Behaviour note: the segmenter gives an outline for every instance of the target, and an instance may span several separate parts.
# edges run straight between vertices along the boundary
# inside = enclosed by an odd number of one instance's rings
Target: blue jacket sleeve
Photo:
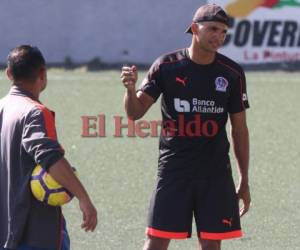
[[[41,105],[40,107],[35,107],[26,115],[25,119],[25,123],[22,136],[22,145],[25,150],[33,159],[36,163],[40,165],[47,170],[56,162],[63,157],[64,153],[63,149],[57,140],[55,124],[54,117],[54,113],[49,110],[45,107]]]

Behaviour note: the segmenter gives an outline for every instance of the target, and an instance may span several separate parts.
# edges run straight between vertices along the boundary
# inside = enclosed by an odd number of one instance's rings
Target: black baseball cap
[[[225,11],[219,6],[215,4],[207,4],[198,8],[194,15],[192,22],[195,23],[205,22],[209,21],[213,21],[220,22],[227,25],[228,27],[229,23],[229,18]],[[192,33],[191,28],[191,24],[184,33]]]

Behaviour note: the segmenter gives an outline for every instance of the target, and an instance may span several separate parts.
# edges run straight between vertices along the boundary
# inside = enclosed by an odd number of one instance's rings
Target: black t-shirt
[[[221,54],[217,53],[214,62],[208,65],[202,65],[194,63],[189,57],[187,49],[182,49],[159,57],[152,65],[146,77],[141,84],[140,90],[149,95],[156,101],[161,94],[161,107],[163,128],[161,132],[159,147],[159,170],[158,174],[163,177],[168,176],[187,175],[204,177],[217,175],[222,173],[228,168],[230,168],[229,154],[229,144],[226,132],[226,125],[228,118],[228,113],[236,113],[241,112],[249,107],[246,89],[245,76],[243,70],[238,64]]]

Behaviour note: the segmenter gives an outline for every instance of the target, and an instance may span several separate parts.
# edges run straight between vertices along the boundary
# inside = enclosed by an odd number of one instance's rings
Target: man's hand
[[[138,74],[136,66],[130,66],[132,67],[127,66],[123,66],[122,69],[122,71],[120,77],[124,85],[127,89],[135,89],[135,85],[137,81],[138,77]]]
[[[250,207],[251,202],[251,198],[249,186],[248,184],[240,184],[237,190],[238,201],[242,200],[243,204],[241,208],[240,209],[240,216],[244,216],[242,215],[246,214]]]
[[[81,226],[86,231],[94,231],[97,224],[97,212],[89,197],[89,196],[84,187],[80,181],[76,176],[68,161],[63,157],[49,168],[49,172],[52,177],[59,183],[70,191],[79,201],[79,205],[81,210],[83,214],[83,222]]]
[[[97,225],[97,212],[94,206],[90,200],[90,199],[79,200],[79,205],[83,215],[83,223],[81,224],[81,228],[83,228],[86,232],[89,231],[93,232]]]

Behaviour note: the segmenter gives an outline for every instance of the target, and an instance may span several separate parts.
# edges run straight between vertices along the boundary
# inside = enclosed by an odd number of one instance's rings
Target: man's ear
[[[6,75],[9,79],[9,80],[13,81],[13,76],[11,70],[12,69],[6,68]]]
[[[38,74],[40,74],[38,76],[40,80],[44,81],[45,80],[47,76],[46,75],[46,67],[42,66],[44,67],[41,67]]]
[[[198,32],[198,24],[193,22],[191,25],[191,30],[193,34],[199,33]]]

